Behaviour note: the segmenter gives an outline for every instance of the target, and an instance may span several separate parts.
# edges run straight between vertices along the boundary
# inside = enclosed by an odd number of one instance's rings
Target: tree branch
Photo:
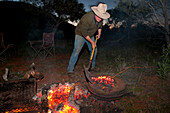
[[[160,25],[160,26],[164,27],[164,24],[161,23],[159,19],[155,10],[153,6],[148,2],[148,4],[151,8],[153,11],[157,21]]]

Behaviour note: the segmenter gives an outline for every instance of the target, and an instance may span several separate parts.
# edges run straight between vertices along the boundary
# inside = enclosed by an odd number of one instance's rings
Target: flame
[[[13,113],[24,112],[28,112],[30,110],[27,108],[16,108],[18,109],[14,109],[10,111],[6,111],[5,113],[11,113],[9,112]]]
[[[72,87],[71,85],[67,84],[63,85],[59,84],[60,85],[56,88],[50,90],[49,89],[47,98],[48,100],[48,105],[49,109],[50,109],[56,113],[79,113],[79,111],[75,106],[70,104],[68,100]],[[49,113],[52,111],[47,112]]]
[[[23,108],[19,108],[13,109],[10,111],[5,111],[5,113],[19,113],[31,111],[36,109],[37,110],[39,108],[31,107],[27,107]]]
[[[76,110],[76,108],[72,106],[67,103],[65,103],[63,108],[62,111],[60,109],[59,112],[56,113],[78,113],[79,112],[77,108]]]
[[[49,90],[48,91],[47,95],[45,94],[44,93],[42,97],[42,90],[36,95],[35,99],[39,100],[39,103],[42,104],[44,104],[41,101],[46,98],[44,98],[45,95],[47,100],[46,102],[48,102],[48,106],[47,107],[49,108],[47,113],[79,113],[79,106],[76,102],[80,103],[81,101],[82,103],[82,99],[85,98],[89,97],[91,95],[89,91],[88,93],[88,90],[78,86],[77,85],[73,83],[71,84],[67,83],[63,84],[59,83],[60,84],[55,84],[51,85]],[[42,101],[44,102],[46,101]]]

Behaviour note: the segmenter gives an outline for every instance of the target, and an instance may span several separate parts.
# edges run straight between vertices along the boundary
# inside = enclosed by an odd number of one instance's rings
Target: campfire
[[[8,93],[4,92],[0,92],[2,98],[0,98],[0,100],[4,102],[3,103],[1,108],[7,113],[14,112],[24,112],[35,111],[39,112],[40,111],[44,113],[79,113],[83,111],[88,112],[89,112],[88,109],[93,108],[103,109],[107,109],[103,106],[108,105],[112,107],[111,111],[115,109],[114,103],[119,99],[115,97],[120,97],[125,93],[126,85],[120,78],[103,75],[101,76],[95,77],[97,76],[86,77],[90,80],[84,83],[76,82],[78,83],[71,83],[67,82],[63,84],[62,83],[58,83],[48,84],[43,87],[37,92],[36,86],[37,82],[37,78],[29,78],[21,80],[12,81],[8,81],[1,83],[4,85],[1,85],[4,90],[4,91],[8,91]],[[87,75],[91,75],[90,74],[89,72],[85,70]],[[32,103],[27,105],[28,101]],[[33,93],[37,93],[36,94],[35,96],[33,96]],[[12,104],[11,105],[10,107],[8,103]],[[15,101],[19,99],[19,102]],[[33,69],[34,73],[35,69]],[[101,108],[102,106],[105,108]],[[89,108],[87,109],[83,109],[85,108]],[[10,98],[10,100],[7,99]],[[28,71],[31,72],[33,71]],[[10,86],[11,88],[8,87]]]
[[[44,112],[51,113],[78,113],[80,112],[80,108],[79,106],[84,97],[85,98],[86,98],[90,96],[90,94],[87,89],[80,87],[74,83],[67,83],[63,84],[59,83],[60,84],[53,84],[50,86],[42,89],[36,96],[36,98],[41,105],[45,107],[42,109],[44,109],[48,110]],[[46,93],[44,93],[44,90],[46,90]]]
[[[34,99],[38,101],[38,102],[42,107],[43,112],[48,113],[80,113],[80,107],[84,106],[88,106],[90,102],[94,104],[97,100],[88,89],[88,87],[85,87],[81,86],[81,83],[67,83],[69,82],[62,84],[60,83],[50,84],[41,89],[34,98]],[[114,79],[109,76],[101,76],[97,77],[91,77],[91,79],[93,82],[94,87],[96,87],[96,88],[104,91],[105,92],[110,92],[114,89],[116,85],[114,84],[116,83]],[[86,105],[85,104],[86,102]]]
[[[71,113],[71,112],[74,113],[78,113],[78,107],[77,107],[71,103],[70,103],[68,99],[69,99],[69,96],[71,91],[72,85],[68,84],[62,85],[60,83],[58,87],[57,85],[51,86],[53,87],[49,90],[47,100],[48,98],[48,107],[50,108],[49,112],[53,111],[56,112],[58,111],[60,113],[67,111]]]
[[[39,112],[39,111],[45,113],[74,113],[87,112],[91,111],[87,109],[98,109],[98,110],[102,109],[106,109],[109,111],[111,108],[111,111],[115,111],[119,109],[115,108],[115,102],[118,100],[110,100],[112,101],[104,100],[99,100],[101,99],[95,97],[90,90],[86,86],[81,83],[71,83],[67,82],[63,84],[62,83],[58,83],[48,84],[41,88],[35,96],[33,96],[32,100],[34,100],[36,106],[32,107],[30,103],[30,106],[25,106],[18,107],[20,106],[14,107],[17,109],[14,109],[6,110],[6,113],[15,112],[28,112],[33,110]],[[92,80],[94,84],[93,84],[99,91],[99,89],[106,92],[110,92],[116,87],[115,80],[113,79],[109,76],[101,76],[97,77],[91,77],[91,81]],[[111,106],[107,109],[108,108],[100,108],[105,106],[107,105]],[[38,107],[37,105],[38,103]]]

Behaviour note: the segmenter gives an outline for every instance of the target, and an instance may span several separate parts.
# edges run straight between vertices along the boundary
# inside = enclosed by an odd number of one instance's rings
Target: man
[[[74,68],[76,63],[80,52],[85,43],[87,43],[90,53],[92,53],[93,48],[95,48],[94,57],[93,58],[91,66],[91,70],[93,70],[95,66],[95,61],[97,52],[97,48],[94,47],[96,47],[94,36],[97,31],[99,33],[95,36],[98,40],[100,38],[102,29],[103,19],[107,19],[111,16],[110,15],[107,11],[106,13],[107,7],[107,5],[103,3],[99,3],[98,6],[94,6],[90,8],[93,10],[89,12],[84,15],[80,20],[80,21],[75,30],[75,37],[74,48],[72,54],[70,58],[69,65],[67,69],[67,72],[71,74],[72,72],[73,74]]]

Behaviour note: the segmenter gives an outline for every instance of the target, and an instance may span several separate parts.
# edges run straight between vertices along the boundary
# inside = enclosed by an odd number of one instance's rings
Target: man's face
[[[97,22],[103,21],[102,20],[102,19],[96,15],[95,14],[95,18]]]

